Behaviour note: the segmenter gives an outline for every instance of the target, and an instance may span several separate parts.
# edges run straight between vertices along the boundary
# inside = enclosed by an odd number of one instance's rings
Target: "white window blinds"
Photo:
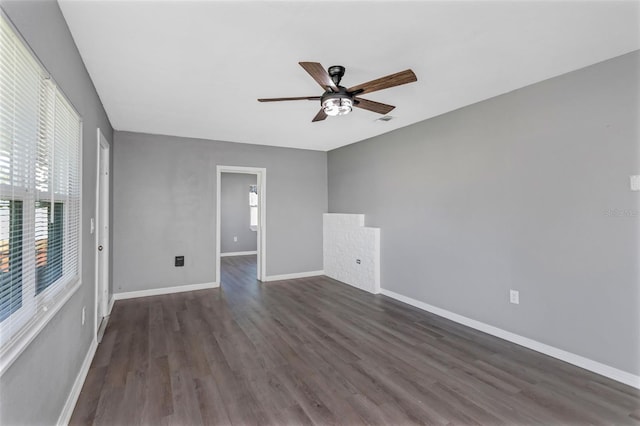
[[[77,114],[28,49],[16,35],[7,21],[2,16],[0,32],[0,356],[4,356],[31,331],[79,280],[80,178],[80,155],[81,123]]]

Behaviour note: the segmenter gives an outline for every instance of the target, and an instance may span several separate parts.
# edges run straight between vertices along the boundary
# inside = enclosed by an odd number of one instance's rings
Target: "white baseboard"
[[[112,294],[110,299],[109,302],[107,312],[107,316],[110,316],[115,302],[115,296],[116,295]]]
[[[257,255],[257,251],[243,251],[241,252],[231,252],[221,253],[220,256],[221,257],[237,256],[252,255]]]
[[[183,292],[215,288],[219,287],[219,282],[211,282],[209,283],[193,284],[189,285],[177,286],[160,288],[136,291],[116,293],[113,294],[113,300],[121,300],[135,298],[152,296]]]
[[[57,421],[57,425],[62,426],[66,426],[69,422],[78,399],[95,354],[97,349],[98,344],[95,338],[94,338],[89,348],[79,372],[73,385],[70,391],[64,406]]]
[[[640,389],[640,376],[636,375],[566,351],[516,334],[460,315],[394,292],[386,289],[382,289],[381,294],[464,325],[511,342],[574,365],[633,387]]]
[[[303,278],[312,277],[317,276],[324,275],[323,269],[318,271],[312,271],[296,273],[277,275],[268,276],[262,281],[267,282],[285,280]]]

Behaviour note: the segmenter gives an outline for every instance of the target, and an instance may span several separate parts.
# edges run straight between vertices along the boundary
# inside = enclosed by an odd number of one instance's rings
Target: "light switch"
[[[640,175],[631,175],[630,178],[630,187],[631,191],[640,191]]]
[[[95,223],[94,218],[91,218],[90,221],[90,234],[93,234],[95,230]]]

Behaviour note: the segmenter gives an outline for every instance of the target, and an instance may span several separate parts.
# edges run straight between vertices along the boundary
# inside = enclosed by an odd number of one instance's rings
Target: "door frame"
[[[258,192],[258,218],[257,241],[257,259],[256,278],[260,281],[266,281],[266,168],[238,166],[231,166],[217,165],[216,170],[216,183],[217,187],[216,192],[216,283],[221,284],[220,266],[221,252],[221,177],[222,173],[236,173],[256,175],[256,181]]]
[[[99,127],[97,129],[96,180],[96,201],[94,238],[95,244],[95,326],[94,335],[97,335],[102,318],[109,316],[109,296],[108,292],[109,284],[109,266],[110,262],[109,249],[110,217],[109,218],[110,204],[110,144]],[[106,239],[102,242],[103,248],[102,263],[103,261],[102,276],[100,278],[100,252],[98,248],[100,245],[100,229],[106,225]],[[102,165],[104,164],[106,171],[106,179],[101,175]],[[102,311],[103,317],[97,318]]]

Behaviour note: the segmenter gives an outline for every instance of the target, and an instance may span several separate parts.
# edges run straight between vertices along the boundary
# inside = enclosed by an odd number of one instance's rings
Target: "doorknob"
[[[103,246],[101,245],[98,246],[98,251],[102,251],[103,250]]]

